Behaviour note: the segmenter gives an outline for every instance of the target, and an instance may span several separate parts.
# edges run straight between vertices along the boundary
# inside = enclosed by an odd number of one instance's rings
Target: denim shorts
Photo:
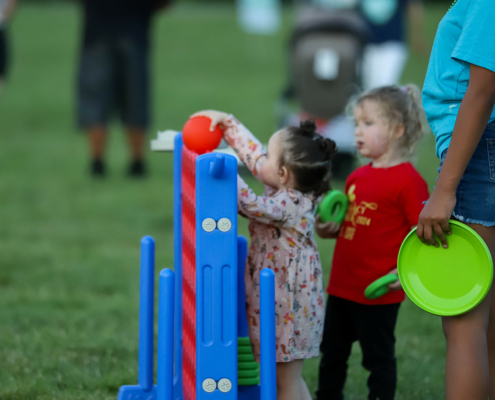
[[[457,201],[453,212],[453,216],[463,223],[480,224],[486,227],[495,226],[495,123],[490,123],[487,127],[461,179],[456,191],[456,195]],[[438,172],[441,170],[448,149],[442,153],[440,165]]]

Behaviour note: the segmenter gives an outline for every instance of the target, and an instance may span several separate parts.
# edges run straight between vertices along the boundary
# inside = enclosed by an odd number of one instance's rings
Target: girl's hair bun
[[[337,149],[336,143],[332,140],[327,138],[322,138],[320,147],[321,151],[325,154],[325,161],[330,159],[332,155],[336,153]]]
[[[306,137],[312,137],[316,134],[317,128],[315,122],[310,120],[300,121],[300,125],[299,132],[300,134]]]
[[[287,166],[294,175],[296,183],[296,189],[304,193],[313,192],[316,198],[328,191],[330,188],[331,157],[337,150],[335,142],[330,139],[324,138],[317,132],[316,122],[309,120],[301,122],[299,127],[288,127],[286,130],[287,135],[284,142],[280,162],[280,166]]]

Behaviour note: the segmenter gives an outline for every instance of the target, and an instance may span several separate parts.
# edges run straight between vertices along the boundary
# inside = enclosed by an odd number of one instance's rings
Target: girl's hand
[[[317,233],[321,238],[328,239],[336,239],[338,236],[340,231],[341,225],[335,222],[328,222],[324,223],[321,218],[319,213],[316,217],[315,229]]]
[[[401,289],[402,287],[400,280],[400,279],[395,282],[389,285],[388,286],[388,290],[391,291],[396,291]],[[398,275],[398,270],[397,268],[389,272],[389,274],[394,274]]]
[[[211,119],[210,131],[212,131],[213,132],[218,124],[222,125],[225,120],[229,115],[229,114],[223,112],[212,110],[203,110],[205,111],[200,111],[195,113],[190,117],[192,118],[201,116],[206,117]]]
[[[446,191],[442,192],[435,190],[420,214],[417,229],[417,236],[426,245],[432,245],[438,248],[440,246],[433,236],[434,232],[442,244],[443,248],[448,249],[448,243],[445,234],[450,235],[452,233],[449,221],[455,206],[456,202],[455,192]]]

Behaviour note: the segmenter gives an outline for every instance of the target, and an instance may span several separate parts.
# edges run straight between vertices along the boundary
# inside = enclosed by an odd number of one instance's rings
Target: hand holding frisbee
[[[465,313],[478,305],[485,297],[491,286],[493,275],[493,264],[491,255],[485,243],[474,230],[459,222],[451,220],[452,234],[449,238],[449,247],[445,249],[441,247],[427,246],[420,241],[416,234],[416,229],[412,230],[404,241],[399,252],[398,263],[399,276],[403,287],[408,296],[416,305],[433,314],[444,316],[451,316]]]

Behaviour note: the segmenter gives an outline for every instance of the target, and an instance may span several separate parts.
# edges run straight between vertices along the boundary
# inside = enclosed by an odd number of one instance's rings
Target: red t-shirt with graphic
[[[326,292],[332,295],[360,303],[372,305],[399,303],[406,298],[403,290],[388,293],[378,299],[370,300],[363,295],[368,285],[396,268],[398,255],[401,244],[413,226],[417,225],[419,215],[423,207],[423,202],[429,198],[427,184],[410,162],[389,168],[374,168],[370,165],[363,166],[352,173],[347,180],[345,189],[349,199],[349,207],[337,241],[333,259],[330,281]]]

